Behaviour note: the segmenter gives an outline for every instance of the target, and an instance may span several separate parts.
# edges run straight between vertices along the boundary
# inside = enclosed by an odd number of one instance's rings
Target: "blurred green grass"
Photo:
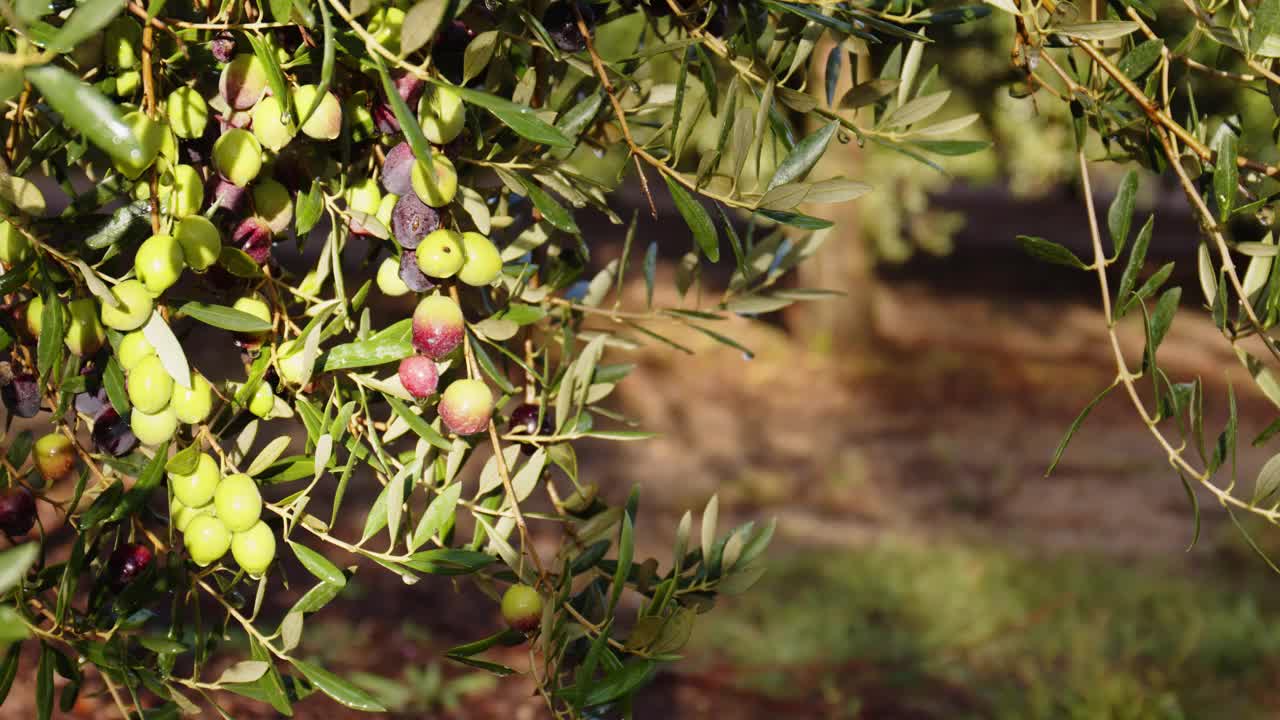
[[[1048,558],[1020,556],[1006,549],[950,542],[927,549],[891,543],[856,551],[807,550],[773,558],[765,578],[723,612],[711,613],[690,647],[691,667],[712,666],[735,677],[734,683],[776,698],[804,698],[827,705],[831,716],[1038,719],[1274,718],[1280,706],[1275,680],[1280,663],[1280,627],[1275,624],[1277,579],[1258,564],[1237,575],[1207,574],[1144,560],[1130,563],[1094,555],[1072,554]]]

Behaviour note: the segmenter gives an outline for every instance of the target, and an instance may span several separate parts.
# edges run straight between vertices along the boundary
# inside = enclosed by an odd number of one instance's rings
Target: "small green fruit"
[[[196,517],[205,516],[214,517],[214,511],[212,502],[197,508],[189,507],[182,503],[175,496],[170,503],[170,522],[180,532],[185,532],[191,523]]]
[[[152,314],[153,298],[144,285],[139,280],[131,279],[118,283],[111,291],[119,304],[114,307],[104,302],[101,311],[101,317],[103,324],[110,328],[124,332],[134,330],[144,325]]]
[[[187,388],[175,383],[171,402],[171,406],[180,422],[191,424],[197,424],[205,421],[211,412],[213,395],[211,385],[201,374],[193,372],[191,379],[191,387]]]
[[[453,432],[459,435],[470,435],[481,431],[488,426],[492,410],[493,399],[491,391],[483,381],[472,379],[460,379],[451,383],[442,395],[436,410],[446,426]]]
[[[155,160],[161,149],[167,133],[164,126],[156,122],[140,111],[125,113],[122,119],[139,142],[141,149],[141,154],[124,162],[117,161],[116,168],[129,179],[137,179]]]
[[[399,272],[400,263],[396,258],[390,257],[383,260],[378,269],[376,277],[377,286],[383,293],[389,296],[401,296],[409,293],[409,288],[400,277]]]
[[[130,426],[138,440],[145,445],[156,446],[172,438],[178,427],[178,420],[172,408],[167,407],[154,414],[145,413],[135,406],[131,413]]]
[[[129,373],[126,384],[129,399],[135,408],[150,414],[157,413],[169,406],[174,386],[173,380],[159,358],[153,355],[144,359]]]
[[[461,269],[465,261],[461,235],[454,230],[440,229],[432,232],[423,239],[414,252],[419,267],[428,277],[445,278],[453,276]]]
[[[283,121],[283,108],[279,99],[273,96],[264,98],[255,105],[252,112],[252,132],[262,145],[277,153],[289,144],[297,131]]]
[[[217,463],[209,453],[201,453],[194,471],[186,475],[168,473],[169,484],[175,499],[187,508],[199,508],[207,505],[213,500],[215,491],[221,480]]]
[[[202,272],[216,262],[221,250],[221,237],[215,225],[208,219],[200,215],[189,215],[179,222],[174,230],[175,237],[181,247],[184,260],[195,272]]]
[[[392,228],[392,220],[395,206],[400,196],[388,193],[382,196],[375,213],[375,217],[383,226],[389,230]]]
[[[165,204],[170,217],[183,218],[194,215],[200,212],[204,197],[204,191],[203,182],[197,170],[189,165],[181,164],[175,166],[172,171],[172,187]]]
[[[464,104],[457,92],[450,88],[442,86],[428,86],[419,103],[419,118],[423,133],[430,142],[437,145],[449,143],[457,137],[465,126],[466,117]]]
[[[62,479],[69,475],[75,466],[75,454],[73,444],[70,438],[57,432],[44,435],[35,442],[33,456],[35,464],[41,475],[47,483],[52,483]]]
[[[233,534],[231,545],[232,556],[240,567],[252,577],[259,577],[265,572],[274,558],[276,550],[276,541],[270,529],[263,521],[259,520],[249,530]]]
[[[102,348],[106,340],[105,330],[99,318],[95,300],[88,298],[80,298],[69,302],[68,307],[69,320],[64,340],[66,347],[74,354],[81,357],[92,355]]]
[[[256,138],[248,131],[241,129],[229,129],[215,143],[213,153],[214,164],[219,173],[230,182],[239,187],[245,187],[258,175],[262,167],[261,146]]]
[[[119,15],[106,27],[103,51],[106,62],[112,67],[122,70],[132,68],[138,63],[138,51],[141,45],[142,30],[138,22],[127,15]]]
[[[405,11],[395,6],[388,6],[377,9],[371,16],[368,23],[368,31],[377,39],[379,43],[393,52],[398,51],[401,32],[406,16]]]
[[[135,273],[152,297],[157,297],[176,282],[184,268],[185,264],[181,246],[171,235],[161,234],[152,236],[139,247],[135,256]]]
[[[25,308],[24,312],[26,328],[31,336],[38,338],[41,334],[43,318],[43,300],[41,296],[37,295],[28,302]]]
[[[292,221],[294,208],[291,196],[287,188],[282,184],[272,179],[263,179],[253,185],[252,196],[255,210],[257,215],[262,218],[274,233],[284,232]]]
[[[265,322],[271,322],[271,312],[270,307],[264,297],[259,293],[253,293],[239,298],[233,303],[233,308],[240,311],[261,319]]]
[[[209,111],[207,103],[201,95],[192,87],[182,87],[173,91],[166,100],[166,114],[171,128],[178,137],[185,139],[191,139],[199,137],[203,134],[207,124]]]
[[[464,283],[474,286],[486,286],[493,282],[501,274],[502,262],[500,254],[494,243],[482,234],[475,232],[464,232],[462,236],[462,245],[466,259],[457,276]]]
[[[342,129],[342,110],[340,102],[332,92],[326,91],[320,105],[302,126],[302,132],[309,137],[319,140],[334,140]],[[314,85],[303,85],[293,91],[294,105],[300,116],[307,112],[315,100],[319,88]]]
[[[427,205],[433,207],[442,207],[449,204],[454,199],[457,189],[457,172],[451,161],[441,153],[435,153],[432,157],[430,170],[422,159],[415,161],[411,174],[411,181],[415,194]]]
[[[528,585],[518,584],[511,587],[504,593],[501,603],[501,610],[504,619],[510,627],[520,632],[529,633],[539,627],[543,610],[543,600],[536,590]]]
[[[264,419],[268,417],[274,407],[275,397],[273,390],[265,381],[256,390],[253,396],[250,400],[248,408],[250,412],[256,416]]]
[[[116,358],[122,369],[126,372],[132,371],[145,359],[156,355],[155,349],[147,339],[142,331],[138,330],[124,335],[117,349]]]
[[[379,209],[381,201],[381,192],[374,180],[369,177],[348,187],[345,194],[348,210],[359,212],[369,215],[376,215]]]
[[[0,262],[10,265],[20,262],[29,256],[32,247],[29,239],[14,226],[7,221],[0,220]]]
[[[306,364],[302,344],[296,340],[289,340],[279,346],[276,356],[278,373],[285,382],[294,385],[301,385],[308,381],[314,369]]]
[[[189,520],[184,533],[184,544],[192,560],[198,565],[204,567],[220,559],[229,549],[232,539],[231,531],[220,518],[202,514]]]
[[[259,520],[262,509],[262,499],[257,485],[253,479],[246,475],[236,474],[225,477],[218,485],[214,495],[214,505],[218,518],[233,532],[243,532],[249,530]]]
[[[235,110],[245,110],[252,107],[261,100],[268,88],[268,80],[266,67],[256,55],[247,53],[235,56],[223,69],[220,77],[219,90],[224,100]]]

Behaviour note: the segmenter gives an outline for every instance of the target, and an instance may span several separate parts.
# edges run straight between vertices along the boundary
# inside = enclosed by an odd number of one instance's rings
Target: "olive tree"
[[[252,697],[287,715],[298,699],[319,691],[352,708],[375,711],[386,705],[374,689],[307,661],[297,650],[309,620],[339,594],[361,564],[381,567],[426,592],[446,592],[461,577],[492,598],[507,625],[447,651],[448,658],[501,676],[516,672],[484,656],[493,647],[528,644],[530,674],[550,708],[575,717],[588,708],[625,707],[659,664],[677,658],[698,616],[722,593],[744,592],[761,574],[772,525],[720,530],[716,503],[684,516],[665,559],[636,557],[634,540],[640,497],[610,498],[579,472],[575,444],[642,441],[651,429],[639,429],[608,405],[632,366],[612,359],[646,342],[683,350],[669,328],[683,327],[748,353],[716,323],[729,316],[767,313],[831,291],[799,288],[785,278],[830,236],[819,206],[853,199],[869,188],[846,177],[808,177],[829,148],[872,138],[910,152],[946,153],[969,145],[922,138],[913,151],[906,130],[943,104],[925,82],[901,93],[895,116],[877,125],[857,124],[832,95],[805,86],[815,44],[827,34],[839,40],[821,62],[838,73],[855,45],[924,38],[879,10],[806,3],[359,2],[331,0],[214,4],[1,2],[0,93],[6,98],[4,172],[0,175],[0,292],[10,313],[0,334],[7,413],[0,526],[14,546],[2,554],[4,689],[26,653],[35,655],[38,714],[47,718],[56,702],[69,708],[92,664],[122,716],[201,711],[229,693]],[[610,201],[627,178],[636,178],[645,213],[670,206],[688,228],[687,238],[642,238]],[[654,301],[659,253],[681,257],[674,285],[684,301],[667,308]],[[589,212],[617,224],[620,247],[584,233],[578,223]],[[726,291],[702,292],[699,271],[707,262],[731,267]],[[622,303],[628,270],[648,291],[638,306]],[[880,102],[888,92],[856,90],[844,105]],[[271,600],[288,585],[306,590],[292,605]],[[538,553],[534,535],[558,540],[558,549]],[[54,699],[54,674],[69,681]]]

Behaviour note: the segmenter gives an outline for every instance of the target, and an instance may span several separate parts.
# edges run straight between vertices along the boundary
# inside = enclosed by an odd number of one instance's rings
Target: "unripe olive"
[[[276,550],[275,538],[269,527],[259,519],[254,525],[244,532],[235,533],[232,538],[231,547],[233,557],[239,566],[252,577],[259,577],[265,572],[274,558]]]
[[[209,110],[206,101],[194,88],[185,86],[172,91],[166,101],[166,114],[170,126],[177,136],[184,139],[194,139],[202,136],[207,125]]]
[[[144,359],[129,373],[126,383],[129,399],[134,408],[153,415],[168,407],[173,392],[174,382],[159,357],[153,355]]]
[[[275,152],[280,152],[293,138],[296,130],[283,121],[283,108],[280,100],[272,95],[264,98],[255,105],[252,112],[252,133],[260,141],[261,145]],[[298,112],[304,112],[306,108],[298,108]]]
[[[392,229],[394,209],[398,201],[399,196],[389,193],[382,196],[377,208],[374,214],[376,219],[388,230]]]
[[[450,384],[443,393],[436,409],[446,426],[453,432],[459,435],[470,435],[481,431],[488,426],[491,415],[493,402],[492,393],[484,382],[476,379],[459,379]]]
[[[30,255],[32,245],[29,239],[8,221],[0,220],[0,262],[10,265],[20,262]]]
[[[233,532],[243,532],[249,530],[260,518],[262,507],[262,499],[257,485],[253,479],[246,475],[236,474],[223,478],[216,488],[214,496],[214,505],[218,518]]]
[[[253,53],[236,55],[223,69],[220,78],[219,89],[223,98],[233,110],[243,110],[253,107],[264,95],[268,88],[268,79],[265,65]]]
[[[34,462],[41,475],[49,484],[67,477],[75,467],[75,454],[72,439],[61,433],[54,432],[42,436],[35,443],[33,453]]]
[[[255,183],[252,190],[252,196],[255,210],[258,216],[263,219],[273,233],[280,233],[286,230],[293,218],[294,208],[292,198],[287,188],[282,184],[272,179],[263,179]]]
[[[401,296],[408,293],[409,289],[399,275],[400,262],[394,257],[388,257],[380,263],[376,276],[376,282],[379,289],[388,296]]]
[[[98,316],[97,302],[90,298],[79,298],[70,302],[67,307],[69,320],[64,341],[67,348],[75,355],[85,357],[92,355],[102,348],[106,340],[105,330]]]
[[[155,349],[141,330],[125,333],[116,352],[116,358],[122,369],[126,372],[133,370],[143,359],[157,355]]]
[[[104,302],[101,311],[101,317],[103,324],[110,328],[124,332],[134,330],[144,325],[151,316],[153,307],[153,298],[141,281],[133,278],[116,284],[111,291],[118,304],[114,307]]]
[[[116,168],[129,179],[136,179],[155,161],[167,134],[165,127],[138,110],[124,114],[122,119],[139,142],[141,154],[122,162],[117,159]]]
[[[172,171],[172,187],[165,204],[169,215],[174,218],[184,218],[199,213],[204,199],[204,185],[198,171],[190,165],[181,164],[174,167]]]
[[[209,453],[201,453],[198,458],[195,469],[189,474],[168,473],[169,484],[174,498],[186,507],[193,508],[203,507],[211,502],[221,479],[217,463]]]
[[[380,8],[371,15],[368,24],[368,30],[379,43],[393,52],[398,52],[402,28],[407,15],[404,10],[393,5],[389,5]]]
[[[30,335],[37,338],[40,336],[43,326],[43,311],[44,307],[43,298],[38,295],[32,298],[27,304],[24,310],[25,325]]]
[[[187,388],[175,383],[170,404],[180,422],[191,424],[197,424],[205,421],[211,413],[213,396],[210,384],[201,374],[193,372],[191,378],[191,387]]]
[[[205,505],[197,508],[189,507],[182,503],[175,497],[170,501],[170,524],[180,532],[185,532],[193,519],[200,516],[207,516],[214,517],[214,508],[211,501]]]
[[[12,537],[24,535],[34,526],[37,516],[37,512],[34,499],[30,492],[24,488],[16,487],[4,491],[0,496],[0,530]]]
[[[137,65],[141,43],[142,30],[137,21],[125,14],[117,17],[106,27],[103,51],[106,62],[111,66],[118,69],[129,69]]]
[[[167,407],[154,414],[144,412],[134,407],[131,413],[130,425],[139,442],[151,446],[157,446],[172,438],[178,427],[178,420],[175,413],[171,407]]]
[[[427,205],[433,207],[442,207],[449,204],[454,199],[457,189],[457,174],[453,163],[441,153],[434,153],[431,160],[432,164],[428,169],[426,161],[416,160],[411,172],[411,181],[415,194]]]
[[[502,262],[500,254],[494,243],[482,234],[475,232],[464,232],[461,237],[465,260],[456,277],[464,283],[473,286],[483,286],[491,284],[501,274]]]
[[[229,129],[215,143],[213,153],[214,164],[220,174],[236,186],[245,187],[258,175],[262,166],[261,147],[257,139],[248,131],[241,129]]]
[[[166,234],[152,235],[138,247],[135,257],[135,274],[152,296],[157,297],[176,282],[184,269],[185,263],[181,247],[175,238]]]
[[[534,588],[523,584],[512,585],[504,594],[501,603],[501,610],[504,619],[510,627],[520,632],[527,633],[534,631],[539,627],[543,610],[543,600]]]
[[[123,98],[127,98],[135,93],[141,83],[141,73],[136,70],[127,70],[119,73],[114,79],[115,80],[113,91],[116,96]]]
[[[457,92],[447,86],[432,86],[426,90],[418,106],[419,118],[423,133],[430,142],[437,145],[447,144],[456,138],[465,126],[466,117],[464,104]]]
[[[439,229],[426,236],[415,250],[415,256],[421,270],[429,277],[446,278],[453,276],[461,269],[466,258],[463,251],[461,234],[449,229]]]
[[[342,127],[342,108],[337,98],[333,93],[326,90],[318,108],[302,126],[302,132],[309,137],[320,140],[331,140],[337,137]],[[300,115],[309,110],[317,95],[319,88],[314,85],[303,85],[293,91],[294,105]]]
[[[181,248],[185,263],[197,272],[202,272],[216,262],[221,250],[221,238],[217,227],[208,219],[200,215],[190,215],[179,221],[174,231],[174,235]]]
[[[414,397],[418,399],[426,398],[434,394],[438,388],[439,374],[435,362],[426,356],[416,355],[402,359],[398,367],[398,377],[403,387]]]
[[[277,350],[276,361],[277,369],[281,379],[292,385],[302,385],[310,376],[314,366],[308,367],[305,361],[303,344],[296,340],[289,340],[281,344]]]
[[[209,515],[198,515],[190,520],[184,533],[184,544],[192,560],[199,566],[207,566],[221,558],[230,547],[232,536],[228,528],[219,518]]]
[[[452,352],[462,343],[465,330],[465,322],[460,308],[450,297],[436,294],[423,298],[414,310],[412,328],[412,343],[416,350],[432,360],[442,360]]]
[[[272,318],[270,307],[264,297],[259,293],[255,292],[241,297],[236,300],[232,307],[237,310],[258,318],[270,324]]]
[[[345,193],[348,210],[360,212],[370,215],[375,215],[378,211],[381,200],[381,192],[372,178],[366,178],[349,186]]]
[[[273,390],[266,382],[259,385],[249,403],[248,408],[253,415],[266,419],[274,407],[275,397]]]

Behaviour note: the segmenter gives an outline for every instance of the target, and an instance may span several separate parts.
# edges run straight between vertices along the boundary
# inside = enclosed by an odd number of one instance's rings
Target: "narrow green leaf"
[[[117,161],[122,163],[139,164],[145,156],[140,143],[123,119],[123,114],[107,97],[69,72],[56,65],[49,64],[25,69],[26,77],[40,92],[52,108],[62,115],[63,121]]]
[[[416,115],[406,104],[399,94],[385,64],[379,56],[374,53],[373,60],[377,68],[382,82],[383,92],[387,99],[406,139],[413,151],[415,158],[426,163],[430,169],[432,161],[432,151],[431,146],[422,131]]]
[[[289,545],[300,562],[312,575],[325,582],[340,587],[346,586],[346,578],[338,568],[317,552],[299,543],[290,541]]]
[[[1113,315],[1115,319],[1119,319],[1122,315],[1119,311],[1128,307],[1129,295],[1135,286],[1137,278],[1145,262],[1146,255],[1153,232],[1154,215],[1151,215],[1140,231],[1130,252],[1129,258],[1120,280],[1116,296],[1116,306]],[[1125,240],[1121,239],[1117,244],[1117,248],[1123,246]]]
[[[65,23],[61,26],[48,47],[50,51],[61,54],[69,52],[86,39],[102,30],[127,4],[126,0],[87,0],[78,6]]]
[[[449,450],[452,446],[447,440],[419,415],[415,414],[399,399],[387,395],[386,400],[396,414],[402,418],[417,435],[432,445],[442,450]]]
[[[1222,135],[1216,149],[1216,162],[1213,174],[1213,188],[1218,214],[1218,222],[1226,222],[1230,215],[1236,198],[1238,181],[1237,152],[1237,140],[1234,134],[1227,132]]]
[[[234,332],[249,333],[267,332],[272,329],[272,324],[248,313],[225,306],[194,301],[190,301],[184,304],[178,309],[178,313],[187,315],[207,325]]]
[[[482,107],[518,134],[532,141],[558,147],[573,147],[575,143],[556,128],[537,117],[532,109],[481,91],[449,85],[465,102]],[[432,79],[431,82],[440,85],[448,85],[441,80]]]
[[[526,190],[528,196],[546,220],[553,226],[563,231],[575,234],[580,234],[580,230],[574,219],[573,214],[539,186],[535,181],[521,176],[520,179]]]
[[[1116,387],[1115,383],[1107,387],[1092,399],[1076,417],[1060,441],[1054,452],[1050,463],[1044,474],[1046,478],[1050,476],[1059,463],[1072,438],[1095,407]]]
[[[292,664],[309,680],[324,693],[346,707],[365,712],[385,712],[386,708],[368,693],[345,680],[319,666],[293,658]]]
[[[824,154],[832,138],[839,127],[839,122],[833,121],[822,128],[801,140],[779,165],[766,190],[771,190],[781,185],[802,180]]]
[[[1079,269],[1087,269],[1087,265],[1066,248],[1059,244],[1041,238],[1019,235],[1017,240],[1025,252],[1034,257],[1051,263]]]
[[[663,176],[677,209],[692,232],[695,244],[711,262],[717,262],[719,258],[718,235],[715,226],[705,208],[682,186],[664,173]]]

